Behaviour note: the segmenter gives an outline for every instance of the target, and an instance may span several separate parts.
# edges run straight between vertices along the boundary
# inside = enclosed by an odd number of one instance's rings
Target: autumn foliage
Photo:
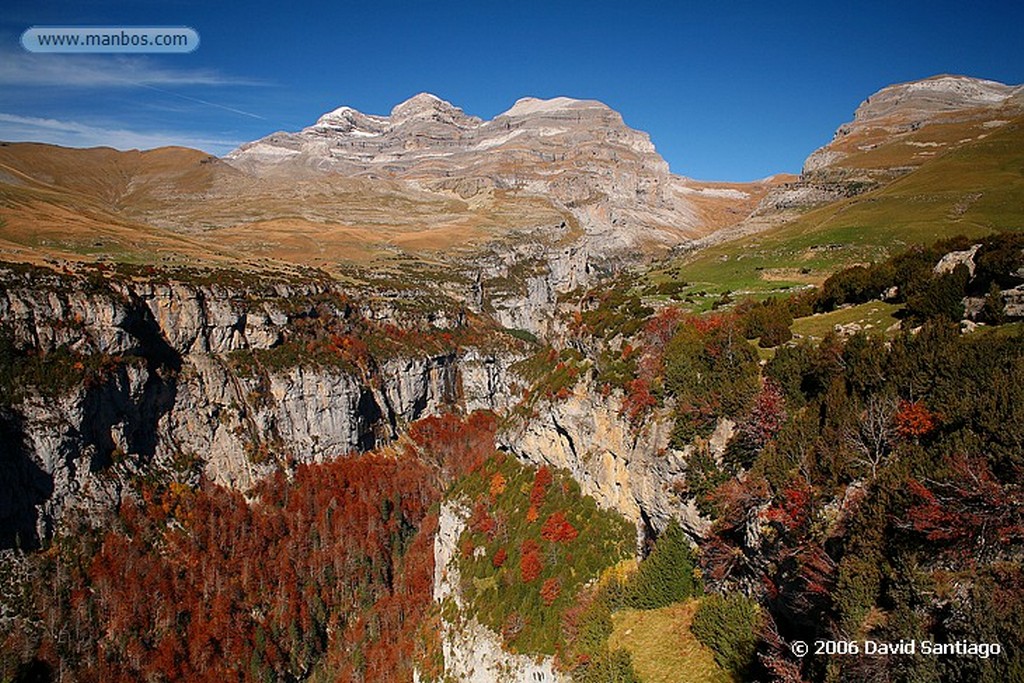
[[[996,558],[1024,544],[1024,492],[1018,483],[1005,483],[995,477],[986,458],[958,455],[950,458],[949,465],[952,475],[948,480],[924,482],[915,479],[909,480],[908,487],[914,501],[907,516],[906,524],[916,533],[946,551],[958,553],[972,561]],[[1019,475],[1013,481],[1020,482]]]
[[[559,511],[551,514],[542,526],[541,535],[544,539],[556,543],[572,541],[577,537],[578,533],[576,529],[565,517],[564,513]]]
[[[540,555],[540,549],[536,541],[530,540],[525,540],[520,549],[520,575],[523,583],[530,583],[538,578],[543,568],[543,562]]]
[[[468,522],[469,527],[473,532],[482,534],[492,537],[496,527],[495,519],[488,513],[487,506],[482,501],[478,501],[474,507]]]
[[[53,610],[67,610],[66,620],[81,633],[95,634],[79,644],[83,678],[102,680],[255,680],[297,677],[324,661],[345,678],[383,681],[410,675],[416,623],[429,607],[433,565],[431,537],[435,522],[426,512],[436,494],[424,465],[370,455],[298,467],[291,481],[279,473],[260,486],[251,504],[240,493],[206,483],[195,492],[183,487],[144,488],[142,500],[123,504],[120,528],[105,533],[85,569],[88,591],[73,591],[67,604],[50,605]]]
[[[627,383],[625,396],[622,405],[621,412],[631,424],[635,425],[639,424],[649,411],[657,405],[657,400],[651,391],[648,381],[642,378],[638,378]]]
[[[543,582],[540,592],[542,600],[545,606],[551,606],[561,593],[561,583],[558,578],[553,577],[548,579]]]
[[[501,473],[495,473],[490,482],[489,493],[492,499],[495,498],[504,492],[507,484],[506,478]]]
[[[494,452],[494,439],[498,422],[492,412],[478,411],[464,419],[452,414],[427,417],[411,424],[408,431],[409,442],[406,447],[407,455],[421,459],[436,468],[441,481],[450,482],[476,469],[484,459]]]
[[[488,413],[466,417],[433,417],[414,425],[414,444],[403,459],[374,454],[348,456],[325,464],[298,465],[291,473],[277,472],[246,495],[205,481],[197,489],[178,483],[141,483],[104,531],[82,530],[39,558],[39,583],[34,598],[46,616],[46,625],[24,635],[19,647],[53,670],[74,670],[76,680],[129,681],[145,680],[248,681],[307,679],[319,671],[345,681],[410,681],[416,652],[425,648],[421,626],[432,608],[434,515],[427,512],[441,497],[437,471],[465,472],[493,452],[494,418]],[[482,506],[472,523],[485,535],[493,533],[497,522]]]
[[[546,466],[542,466],[537,471],[535,475],[530,494],[530,502],[532,507],[536,508],[543,504],[547,488],[552,483],[552,477],[550,469]]]
[[[765,514],[767,520],[777,523],[789,531],[794,531],[806,525],[809,520],[812,509],[812,492],[804,480],[796,479],[781,492],[777,504],[768,508]]]
[[[901,401],[894,416],[895,429],[897,434],[904,439],[917,439],[930,433],[937,427],[937,419],[935,415],[919,402]]]

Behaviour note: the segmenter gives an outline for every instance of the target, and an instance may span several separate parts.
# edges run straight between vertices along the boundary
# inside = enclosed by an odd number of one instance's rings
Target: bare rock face
[[[518,358],[470,348],[459,353],[415,354],[380,358],[368,369],[297,362],[264,366],[255,354],[280,344],[297,322],[312,315],[348,316],[348,309],[327,310],[332,300],[328,284],[276,284],[270,288],[245,290],[227,286],[174,281],[157,282],[116,279],[92,281],[74,276],[46,276],[41,269],[30,277],[9,271],[0,291],[0,317],[14,351],[43,356],[72,350],[97,369],[67,366],[65,378],[51,378],[48,390],[32,386],[0,402],[0,495],[0,546],[33,547],[51,535],[68,510],[98,511],[115,507],[128,481],[140,474],[192,481],[201,473],[217,483],[246,490],[272,470],[288,463],[317,462],[372,448],[395,439],[408,422],[448,409],[502,409],[510,397],[508,371]]]
[[[591,253],[601,256],[643,244],[673,244],[696,233],[699,224],[681,178],[672,175],[646,134],[627,127],[619,114],[600,102],[562,97],[547,100],[524,98],[492,120],[484,121],[430,94],[422,93],[396,106],[388,116],[367,115],[345,106],[325,114],[313,125],[296,133],[277,133],[238,148],[225,158],[232,166],[257,175],[298,175],[329,172],[358,177],[400,179],[427,190],[452,192],[466,200],[482,192],[510,191],[547,197],[576,216],[585,232]]]
[[[693,538],[699,538],[709,528],[709,521],[701,517],[692,501],[684,499],[672,485],[685,479],[685,461],[694,445],[681,452],[668,446],[673,421],[655,414],[639,428],[629,424],[621,413],[621,397],[614,394],[604,398],[595,388],[584,382],[579,384],[569,398],[542,405],[535,416],[509,428],[501,436],[501,446],[524,460],[537,465],[547,465],[568,470],[586,495],[592,496],[600,506],[618,512],[636,524],[639,540],[662,532],[672,518],[676,518]],[[723,420],[708,444],[711,452],[720,456],[732,434],[733,424]]]
[[[939,261],[933,269],[934,274],[946,274],[951,273],[960,265],[964,265],[968,270],[970,276],[973,277],[976,269],[975,257],[981,246],[979,243],[967,250],[950,252],[944,255]]]

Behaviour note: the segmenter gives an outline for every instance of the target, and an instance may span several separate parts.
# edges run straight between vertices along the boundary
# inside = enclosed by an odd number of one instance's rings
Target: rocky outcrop
[[[981,247],[981,244],[975,244],[970,249],[959,251],[949,252],[940,259],[933,269],[934,273],[939,275],[952,273],[958,266],[962,265],[966,267],[969,273],[970,277],[973,277],[976,269],[975,257],[978,251]]]
[[[582,381],[568,399],[547,403],[537,408],[535,415],[512,426],[501,435],[501,446],[522,459],[538,465],[546,464],[568,470],[580,485],[582,492],[593,497],[601,506],[619,512],[637,525],[639,542],[662,531],[674,516],[693,538],[699,538],[707,529],[710,523],[698,513],[692,501],[684,499],[672,485],[682,483],[685,476],[685,462],[694,446],[682,451],[668,447],[673,423],[663,415],[652,415],[642,426],[634,427],[621,415],[621,398],[615,395],[604,397],[593,387]],[[733,424],[723,420],[709,442],[712,453],[721,455],[732,432]]]
[[[32,281],[21,285],[12,282],[0,292],[0,321],[10,330],[15,346],[47,352],[63,346],[82,353],[124,354],[136,350],[148,335],[155,335],[176,354],[224,353],[241,349],[267,349],[279,343],[290,320],[285,308],[291,300],[313,298],[327,291],[320,285],[277,284],[268,291],[252,292],[215,285],[200,285],[181,282],[136,282],[112,279],[100,281],[60,276],[36,270]]]

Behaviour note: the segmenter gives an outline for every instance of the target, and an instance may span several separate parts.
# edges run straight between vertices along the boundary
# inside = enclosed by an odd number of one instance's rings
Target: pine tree
[[[693,575],[694,559],[688,539],[677,521],[673,519],[663,533],[658,539],[652,552],[642,563],[627,588],[625,600],[629,606],[639,609],[654,609],[687,599],[698,592]]]

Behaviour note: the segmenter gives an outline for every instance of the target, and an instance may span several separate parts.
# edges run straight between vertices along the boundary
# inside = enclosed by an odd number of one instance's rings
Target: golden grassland
[[[609,648],[613,650],[621,648],[629,652],[634,670],[645,683],[730,683],[734,678],[716,664],[712,651],[697,640],[689,629],[699,603],[699,598],[676,604],[653,610],[623,609],[612,614],[613,631],[609,639]]]

